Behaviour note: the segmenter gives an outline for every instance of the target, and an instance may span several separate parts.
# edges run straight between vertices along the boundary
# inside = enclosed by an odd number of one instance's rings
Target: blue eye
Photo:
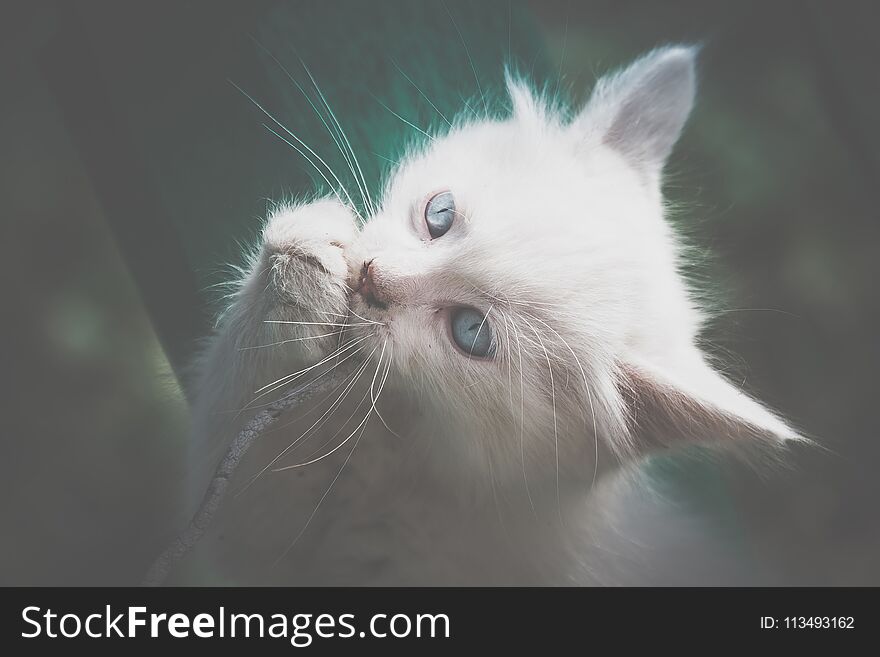
[[[451,192],[446,191],[437,194],[430,199],[426,205],[425,210],[425,219],[429,233],[432,239],[440,237],[446,233],[452,226],[455,216],[455,205],[454,198]]]
[[[450,316],[451,332],[455,344],[467,354],[482,358],[490,356],[493,350],[493,342],[491,328],[485,315],[473,308],[462,307],[453,309]]]

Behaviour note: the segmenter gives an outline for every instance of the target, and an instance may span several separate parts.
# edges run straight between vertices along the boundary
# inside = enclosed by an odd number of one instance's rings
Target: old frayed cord
[[[237,467],[252,444],[290,407],[301,405],[316,395],[329,390],[338,383],[338,372],[325,376],[318,381],[311,381],[291,391],[259,412],[249,421],[230,445],[223,459],[218,466],[209,484],[200,506],[186,528],[156,559],[141,582],[142,586],[151,587],[162,586],[173,568],[195,545],[205,533],[221,505]]]

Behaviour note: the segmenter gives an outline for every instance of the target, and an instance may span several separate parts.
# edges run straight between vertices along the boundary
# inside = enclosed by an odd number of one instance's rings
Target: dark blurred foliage
[[[375,105],[359,102],[367,92],[424,126],[432,112],[402,95],[392,59],[428,90],[458,87],[441,101],[448,104],[475,91],[456,31],[437,2],[401,12],[402,3],[266,3],[83,3],[74,11],[64,3],[23,3],[0,17],[0,146],[0,207],[3,215],[0,260],[7,288],[4,317],[4,493],[0,502],[0,583],[133,583],[182,517],[176,500],[182,488],[188,410],[168,358],[180,366],[195,337],[208,327],[210,286],[256,230],[267,199],[309,193],[312,183],[297,156],[262,129],[259,114],[225,80],[230,77],[284,112],[284,123],[308,131],[308,110],[246,36],[281,45],[289,37],[347,123],[382,127],[372,134],[406,128]],[[492,13],[466,1],[448,4],[481,72],[497,69],[496,79],[482,82],[498,87],[504,51],[512,50],[524,70],[559,77],[559,90],[581,99],[598,75],[663,42],[702,42],[699,106],[670,165],[667,189],[675,222],[699,250],[710,254],[697,269],[719,311],[706,342],[743,384],[815,437],[824,449],[797,449],[784,469],[725,469],[723,490],[755,556],[776,574],[772,581],[801,584],[880,584],[880,479],[873,474],[880,458],[874,418],[878,345],[874,325],[880,308],[875,291],[880,220],[872,195],[880,168],[880,89],[874,67],[880,48],[870,31],[879,17],[869,2],[632,2],[547,0],[525,4],[492,3]],[[112,161],[114,142],[101,154],[84,149],[61,92],[80,61],[69,44],[85,43],[98,70],[82,72],[84,101],[99,97],[97,124],[125,132],[138,161]],[[379,45],[354,68],[360,41],[417,18],[421,11],[459,59],[435,70],[412,40]],[[106,180],[116,180],[144,197],[108,198]],[[713,490],[705,471],[693,470],[701,491]],[[509,29],[512,45],[481,37]],[[285,10],[299,17],[286,31],[277,26]],[[371,179],[381,172],[379,160],[365,157]],[[179,265],[192,276],[171,277]]]

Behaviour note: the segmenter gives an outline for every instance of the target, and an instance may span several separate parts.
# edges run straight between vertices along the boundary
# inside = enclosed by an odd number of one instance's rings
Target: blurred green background
[[[524,2],[263,2],[109,2],[4,4],[0,18],[0,211],[3,217],[0,263],[7,284],[4,308],[4,454],[0,462],[0,584],[133,584],[183,519],[177,501],[184,484],[187,404],[178,379],[198,337],[207,332],[220,295],[211,286],[230,277],[226,266],[255,235],[271,201],[311,193],[315,181],[300,157],[261,126],[271,122],[228,82],[236,82],[339,169],[333,145],[291,77],[308,89],[302,57],[353,139],[368,180],[375,185],[414,132],[384,106],[425,130],[483,91],[496,98],[505,60],[578,101],[598,76],[655,46],[678,41],[702,43],[699,104],[670,165],[666,189],[680,230],[712,255],[698,267],[724,308],[707,337],[707,347],[722,355],[739,381],[818,439],[828,450],[798,450],[784,469],[768,472],[732,467],[708,475],[722,477],[726,514],[734,514],[744,547],[773,583],[880,585],[880,485],[874,400],[880,347],[876,338],[879,218],[873,193],[880,179],[880,85],[876,71],[880,48],[873,34],[879,13],[870,2],[626,2],[561,0]],[[698,481],[694,495],[717,490],[704,471],[681,469]]]

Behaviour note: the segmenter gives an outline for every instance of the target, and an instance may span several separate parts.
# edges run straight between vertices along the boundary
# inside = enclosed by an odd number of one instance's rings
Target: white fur
[[[319,374],[337,361],[314,366],[342,345],[354,366],[368,359],[360,377],[307,441],[332,455],[306,467],[260,474],[206,541],[227,571],[247,581],[330,583],[570,583],[603,581],[592,558],[597,541],[596,518],[609,518],[590,501],[595,477],[653,450],[684,441],[775,443],[798,437],[786,424],[713,371],[696,343],[703,319],[679,271],[681,250],[663,215],[661,170],[693,105],[695,50],[675,47],[654,51],[618,75],[600,81],[589,103],[568,121],[520,81],[508,78],[513,113],[501,119],[465,120],[402,162],[391,178],[377,213],[357,232],[352,214],[335,200],[282,209],[269,219],[261,248],[204,356],[196,409],[197,450],[209,467],[250,411],[230,412],[274,397],[256,397],[255,391],[289,373],[315,366],[296,381]],[[463,304],[485,312],[496,341],[494,358],[466,358],[448,338],[448,309]],[[259,472],[321,416],[322,408],[261,442],[251,455],[249,476]],[[447,235],[428,241],[422,221],[425,200],[443,189],[453,192],[458,216]],[[365,262],[372,262],[375,285],[389,307],[375,308],[351,291]],[[272,467],[309,461],[296,445]],[[349,414],[354,418],[334,440],[333,433]],[[333,334],[345,320],[352,326],[342,335]],[[217,547],[220,534],[239,537]],[[266,319],[316,324],[265,323]]]

